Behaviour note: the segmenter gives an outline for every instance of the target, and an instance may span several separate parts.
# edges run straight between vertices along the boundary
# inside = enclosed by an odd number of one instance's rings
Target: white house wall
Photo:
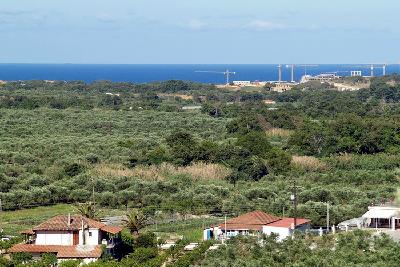
[[[35,244],[40,245],[73,245],[73,237],[72,233],[65,231],[37,231],[36,234],[36,239]]]
[[[271,235],[273,233],[278,235],[278,240],[281,241],[288,237],[291,233],[290,229],[285,227],[277,227],[267,226],[263,226],[263,233],[267,235]]]
[[[281,241],[290,236],[293,234],[293,229],[285,227],[265,226],[263,226],[263,233],[267,235],[271,235],[271,233],[274,233],[279,235],[278,238],[279,241]],[[296,227],[296,231],[305,232],[305,231],[310,229],[310,224],[304,224]]]
[[[73,245],[73,236],[72,232],[64,231],[36,231],[36,239],[35,244],[40,245]],[[87,230],[84,231],[85,235],[85,245],[97,245],[101,243],[101,235],[99,229],[93,229]],[[79,232],[79,244],[83,246],[83,237],[81,229]],[[93,236],[89,236],[89,232],[91,232]]]
[[[101,239],[100,232],[98,229],[87,229],[84,231],[85,235],[85,245],[98,245],[101,243]],[[79,244],[83,246],[82,231],[81,229],[79,232],[80,241],[79,239]],[[92,236],[89,236],[89,232],[92,233]]]

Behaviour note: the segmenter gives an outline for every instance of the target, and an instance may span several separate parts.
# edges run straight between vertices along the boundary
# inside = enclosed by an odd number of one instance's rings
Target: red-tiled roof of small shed
[[[105,226],[103,223],[87,218],[81,215],[60,215],[52,218],[44,222],[33,228],[33,231],[38,231],[43,230],[47,231],[52,230],[57,231],[78,230],[82,228],[82,220],[84,225],[84,226],[90,228],[99,229]],[[71,221],[68,223],[69,219]]]
[[[280,218],[276,216],[260,211],[254,211],[238,216],[240,217],[233,218],[229,220],[226,222],[226,226],[227,230],[261,230],[263,226],[276,221],[280,220]],[[225,223],[222,223],[218,226],[222,229],[225,229]]]
[[[115,234],[116,234],[122,231],[123,229],[124,228],[117,226],[113,226],[107,225],[103,227],[102,226],[101,230],[108,233]]]
[[[49,245],[23,244],[17,244],[8,250],[9,253],[25,252],[28,253],[55,253],[57,256],[57,258],[101,258],[102,252],[101,245],[88,245],[82,246],[78,245],[74,246]]]
[[[34,235],[34,231],[31,229],[26,229],[28,230],[23,230],[18,233],[22,234],[29,235]]]
[[[294,218],[282,218],[282,219],[275,222],[273,222],[267,225],[267,226],[278,227],[287,228],[291,228],[293,224],[294,227]],[[297,218],[296,222],[296,226],[299,226],[305,224],[310,223],[310,220],[309,220],[302,218]]]

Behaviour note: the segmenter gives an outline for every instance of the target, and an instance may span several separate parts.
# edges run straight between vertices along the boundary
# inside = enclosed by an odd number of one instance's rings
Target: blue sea
[[[108,80],[117,82],[128,81],[126,82],[142,83],[174,79],[207,83],[221,84],[225,82],[225,76],[219,73],[197,72],[198,71],[210,71],[221,72],[228,70],[237,73],[231,77],[231,80],[266,81],[274,81],[278,80],[278,65],[250,65],[229,64],[207,65],[142,65],[134,64],[130,65],[104,64],[0,64],[0,80],[12,81],[13,80],[66,80],[64,81],[79,80],[84,81],[89,83],[98,80]],[[359,70],[363,71],[363,75],[370,75],[370,69],[369,65],[361,66],[344,65],[320,65],[306,68],[300,66],[295,68],[295,78],[298,82],[304,74],[315,75],[330,72],[338,72],[338,75],[344,76],[348,76],[350,70]],[[291,69],[283,63],[282,72],[283,80],[290,81]],[[387,74],[400,73],[400,65],[389,65],[387,68]],[[375,73],[376,77],[382,75],[382,68],[376,68]]]

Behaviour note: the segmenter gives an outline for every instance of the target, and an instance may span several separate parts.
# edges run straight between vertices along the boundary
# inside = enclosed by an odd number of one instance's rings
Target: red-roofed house
[[[90,219],[80,215],[61,215],[52,218],[27,231],[23,231],[22,233],[31,237],[27,243],[22,244],[18,244],[9,249],[9,253],[25,252],[30,253],[35,257],[39,257],[44,253],[54,253],[60,261],[67,259],[80,259],[85,263],[91,262],[100,258],[103,252],[101,247],[103,244],[112,255],[117,243],[119,234],[123,228],[116,226],[110,226],[98,221]]]
[[[230,219],[216,227],[212,227],[204,230],[204,240],[215,239],[222,239],[226,236],[227,238],[239,235],[248,235],[262,233],[269,235],[273,233],[277,234],[279,240],[282,240],[293,234],[294,230],[294,218],[282,218],[260,211],[252,211],[254,212],[247,213],[235,218]],[[310,221],[302,218],[296,218],[296,230],[303,231],[310,229]]]

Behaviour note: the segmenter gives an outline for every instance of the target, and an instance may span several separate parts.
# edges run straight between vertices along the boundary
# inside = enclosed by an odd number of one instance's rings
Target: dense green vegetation
[[[317,239],[311,237],[288,239],[283,242],[277,242],[271,237],[267,237],[262,240],[262,245],[251,238],[238,238],[230,241],[227,246],[223,246],[220,250],[207,253],[205,259],[199,262],[196,266],[211,266],[215,267],[224,266],[242,267],[281,266],[398,266],[400,249],[400,244],[392,240],[387,236],[379,236],[373,237],[370,233],[363,231],[356,231],[351,233],[345,233],[335,236],[327,236]]]
[[[251,210],[260,209],[278,215],[294,215],[290,197],[294,180],[299,186],[299,200],[298,215],[310,218],[315,226],[324,225],[327,201],[331,206],[331,222],[335,224],[347,219],[360,216],[369,204],[392,200],[400,183],[400,88],[398,75],[372,79],[370,88],[352,92],[340,92],[324,87],[299,88],[279,94],[262,87],[259,91],[235,91],[220,89],[207,85],[177,81],[148,84],[112,83],[105,81],[88,84],[81,82],[52,82],[32,81],[8,83],[0,87],[0,195],[3,211],[55,204],[94,201],[101,207],[124,210],[138,207],[148,216],[179,214],[222,214],[235,215]],[[265,99],[277,101],[274,106],[263,104]],[[188,106],[201,106],[201,110],[181,109]],[[8,233],[14,233],[13,229],[5,227]]]

